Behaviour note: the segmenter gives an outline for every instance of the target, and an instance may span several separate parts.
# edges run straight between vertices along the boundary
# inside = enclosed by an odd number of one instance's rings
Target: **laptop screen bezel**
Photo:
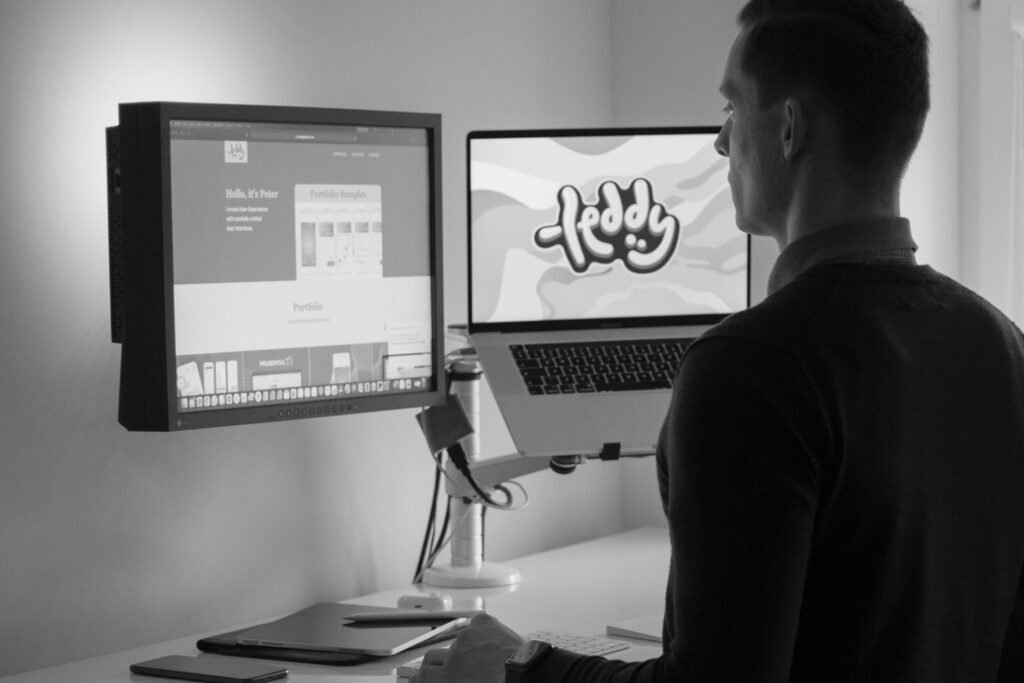
[[[471,155],[472,141],[480,139],[495,139],[656,135],[718,135],[721,126],[683,126],[679,127],[632,127],[490,130],[470,131],[466,137],[467,264],[467,328],[469,333],[494,332],[526,332],[583,329],[624,329],[638,327],[650,327],[715,324],[728,317],[732,313],[707,313],[664,316],[625,317],[609,319],[564,319],[537,321],[517,321],[481,322],[474,320],[473,295],[473,220],[471,176]],[[750,306],[751,294],[751,240],[748,234],[746,240],[747,259],[745,292],[746,298],[745,307]]]

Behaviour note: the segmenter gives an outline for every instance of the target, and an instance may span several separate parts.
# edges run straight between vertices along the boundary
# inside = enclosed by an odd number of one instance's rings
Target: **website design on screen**
[[[429,259],[428,153],[424,131],[365,131],[302,134],[270,126],[227,124],[194,133],[189,122],[179,122],[181,135],[171,137],[175,336],[179,411],[203,410],[255,403],[276,403],[421,390],[431,374],[431,277]]]

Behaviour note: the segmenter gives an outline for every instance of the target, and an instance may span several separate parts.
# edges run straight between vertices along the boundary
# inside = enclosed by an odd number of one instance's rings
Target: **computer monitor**
[[[441,120],[437,114],[268,106],[152,102],[120,104],[118,125],[107,130],[112,339],[122,345],[118,421],[129,430],[175,430],[295,419],[439,404],[445,400],[441,254]]]

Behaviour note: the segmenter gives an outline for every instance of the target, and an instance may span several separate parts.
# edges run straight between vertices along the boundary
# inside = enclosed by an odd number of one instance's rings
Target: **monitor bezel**
[[[259,423],[437,405],[446,401],[444,338],[441,161],[441,115],[429,113],[269,105],[169,102],[120,103],[118,129],[121,273],[124,314],[118,420],[128,430],[171,431]],[[171,192],[170,127],[171,120],[242,121],[256,123],[387,127],[423,129],[427,134],[432,324],[431,334],[432,380],[423,391],[311,399],[289,404],[251,404],[192,412],[179,412],[176,382],[174,308],[173,232]]]

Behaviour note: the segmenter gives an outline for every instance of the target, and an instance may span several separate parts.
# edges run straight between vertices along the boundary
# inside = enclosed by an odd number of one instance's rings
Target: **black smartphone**
[[[138,674],[183,680],[213,683],[259,683],[279,679],[288,675],[288,669],[275,665],[238,658],[207,656],[194,657],[178,655],[172,655],[130,665],[131,672]]]

